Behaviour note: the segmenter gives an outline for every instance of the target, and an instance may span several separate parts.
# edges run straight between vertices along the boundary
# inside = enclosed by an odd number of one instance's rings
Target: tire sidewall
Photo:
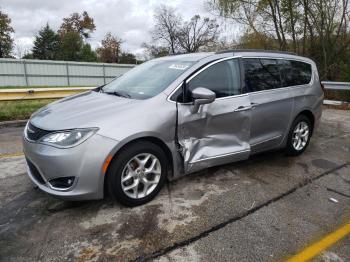
[[[168,162],[164,152],[160,147],[152,143],[148,142],[139,142],[131,145],[124,149],[120,152],[114,157],[110,166],[107,172],[107,187],[110,195],[114,198],[120,203],[126,206],[136,206],[141,205],[148,202],[154,198],[159,192],[163,186],[165,182],[167,174],[168,167],[167,162]],[[148,153],[152,154],[157,157],[160,163],[161,167],[161,176],[158,184],[154,190],[147,196],[139,199],[135,199],[131,198],[124,193],[121,183],[121,179],[122,173],[126,164],[135,156],[144,153]]]

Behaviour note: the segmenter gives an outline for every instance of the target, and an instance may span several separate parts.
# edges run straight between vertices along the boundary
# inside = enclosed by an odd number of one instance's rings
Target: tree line
[[[22,57],[28,59],[57,60],[94,62],[117,63],[133,63],[137,62],[134,54],[123,52],[121,47],[123,40],[109,32],[101,42],[101,46],[93,51],[88,41],[91,35],[96,29],[93,18],[86,12],[81,13],[73,13],[68,17],[64,18],[61,25],[57,31],[53,30],[48,24],[41,28],[35,38],[33,47],[31,51]],[[162,5],[156,10],[154,17],[156,22],[151,32],[152,38],[152,43],[144,43],[142,46],[145,50],[146,59],[163,56],[176,53],[193,52],[197,52],[204,49],[208,50],[217,44],[219,33],[219,26],[215,19],[203,18],[198,15],[193,16],[189,21],[184,21],[182,17],[176,13],[175,9]],[[11,36],[14,30],[11,26],[11,19],[5,13],[0,10],[0,57],[11,57],[11,52],[13,48],[13,40]]]
[[[239,26],[239,37],[234,41],[228,41],[223,35],[222,29],[216,19],[194,15],[190,20],[185,20],[175,9],[165,5],[158,7],[154,13],[154,25],[151,32],[152,42],[142,43],[147,59],[173,54],[241,48],[289,51],[312,58],[316,62],[319,69],[321,79],[345,81],[350,81],[350,34],[349,29],[350,19],[349,0],[205,0],[207,10],[212,13],[213,17],[224,19],[227,26]],[[41,29],[35,38],[33,50],[25,57],[39,59],[83,61],[99,61],[111,63],[135,63],[135,56],[122,50],[123,40],[109,32],[101,42],[101,46],[93,51],[88,42],[89,37],[96,29],[93,18],[84,11],[82,14],[74,13],[63,20],[59,29],[55,32],[48,24]],[[0,57],[10,57],[13,45],[11,21],[9,17],[0,10]]]
[[[126,63],[133,64],[137,63],[136,56],[121,49],[122,40],[108,32],[101,42],[101,46],[94,51],[88,41],[91,35],[96,29],[94,20],[85,10],[82,14],[74,13],[63,19],[62,23],[57,31],[53,30],[48,24],[41,28],[35,38],[32,50],[21,58],[28,59],[53,60],[95,62],[116,63]],[[15,31],[11,25],[11,19],[5,13],[0,10],[0,57],[12,57],[11,52],[14,45],[11,35]]]
[[[237,47],[250,48],[275,49],[285,51],[289,51],[312,58],[317,64],[320,74],[321,79],[350,81],[350,15],[349,0],[207,0],[208,8],[214,13],[231,21],[241,24],[245,28]]]

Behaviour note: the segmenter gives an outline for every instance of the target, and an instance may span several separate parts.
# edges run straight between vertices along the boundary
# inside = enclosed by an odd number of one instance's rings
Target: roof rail
[[[231,53],[240,52],[255,52],[272,53],[277,53],[284,54],[297,55],[296,53],[285,51],[273,50],[255,49],[232,49],[230,50],[225,50],[216,52],[215,54]]]

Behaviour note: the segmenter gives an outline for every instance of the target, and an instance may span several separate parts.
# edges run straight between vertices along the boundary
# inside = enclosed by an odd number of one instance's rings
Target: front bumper
[[[99,199],[103,198],[104,192],[104,173],[102,169],[104,163],[106,159],[116,146],[118,142],[109,138],[95,134],[83,143],[73,148],[61,149],[38,143],[29,141],[23,136],[23,143],[24,153],[27,160],[27,171],[30,178],[41,190],[51,195],[70,200],[86,200]],[[73,185],[66,189],[59,189],[52,187],[49,181],[61,177],[75,177]]]

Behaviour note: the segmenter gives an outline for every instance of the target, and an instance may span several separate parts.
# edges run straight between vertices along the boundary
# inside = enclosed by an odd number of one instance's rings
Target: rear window
[[[288,60],[281,60],[279,63],[281,64],[281,68],[282,86],[285,87],[292,86],[309,84],[311,80],[312,74],[312,69],[310,64],[298,61]]]
[[[247,59],[243,59],[245,74],[245,92],[253,92],[272,89],[279,88],[281,87],[281,81],[279,69],[280,65],[278,65],[277,60],[271,59],[245,58]]]
[[[312,74],[312,68],[310,64],[303,62],[291,60],[277,59],[249,58],[244,58],[243,60],[245,77],[245,83],[244,92],[246,93],[260,91],[285,87],[302,85],[309,84],[311,80]]]

